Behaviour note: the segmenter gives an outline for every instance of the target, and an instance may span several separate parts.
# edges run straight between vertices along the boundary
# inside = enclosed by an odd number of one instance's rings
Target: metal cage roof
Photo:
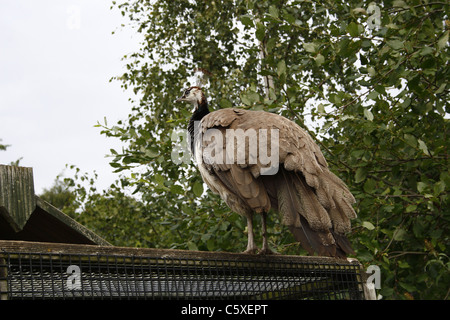
[[[291,299],[306,299],[319,300],[364,299],[362,267],[357,260],[339,260],[325,257],[275,256],[255,256],[242,254],[172,250],[126,248],[8,241],[0,241],[0,298],[5,299],[210,299],[244,299],[248,300]]]

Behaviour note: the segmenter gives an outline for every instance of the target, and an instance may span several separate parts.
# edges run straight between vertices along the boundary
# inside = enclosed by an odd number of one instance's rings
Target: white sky
[[[118,81],[109,82],[110,78],[122,73],[125,62],[121,61],[122,56],[138,49],[139,37],[129,28],[121,29],[119,25],[129,23],[117,9],[110,10],[111,0],[0,0],[0,134],[1,144],[12,145],[5,151],[0,151],[0,164],[7,164],[22,157],[20,166],[33,167],[36,194],[52,185],[56,176],[64,170],[66,164],[74,164],[84,171],[91,172],[95,169],[99,175],[98,188],[105,188],[116,179],[105,157],[111,147],[120,150],[120,141],[100,135],[100,129],[92,126],[106,117],[109,125],[127,116],[132,106],[128,99],[131,94],[122,90]]]

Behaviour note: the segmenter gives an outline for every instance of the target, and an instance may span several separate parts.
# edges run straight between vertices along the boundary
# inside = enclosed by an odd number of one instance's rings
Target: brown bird
[[[177,101],[186,101],[195,106],[188,127],[191,140],[191,151],[196,161],[203,180],[214,193],[219,194],[230,208],[247,219],[248,243],[245,253],[256,253],[258,249],[255,243],[253,228],[253,217],[255,213],[262,215],[263,244],[259,253],[266,254],[272,253],[268,246],[266,226],[267,215],[271,209],[280,213],[283,222],[290,230],[298,242],[311,254],[343,258],[354,252],[345,234],[351,230],[350,220],[356,217],[352,204],[356,201],[343,181],[330,171],[321,150],[308,133],[295,123],[279,115],[262,111],[254,111],[232,108],[209,112],[207,100],[200,87],[193,86],[187,89]]]

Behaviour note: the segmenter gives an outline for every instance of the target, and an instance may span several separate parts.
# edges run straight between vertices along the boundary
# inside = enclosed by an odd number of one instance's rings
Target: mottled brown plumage
[[[190,132],[194,140],[195,157],[203,180],[213,192],[218,193],[232,210],[247,218],[249,235],[246,252],[253,253],[257,250],[253,237],[253,214],[262,214],[263,230],[263,242],[262,253],[271,253],[267,243],[266,226],[266,217],[271,209],[280,213],[282,221],[289,229],[304,248],[311,254],[315,252],[321,255],[344,258],[347,254],[354,253],[345,235],[351,228],[350,219],[357,217],[351,205],[356,201],[345,184],[329,170],[327,163],[320,149],[307,132],[293,122],[279,115],[261,111],[252,111],[232,108],[224,109],[209,113],[206,101],[200,89],[196,87],[179,99],[193,103],[196,107],[190,126],[195,120],[199,120],[195,132]],[[272,146],[274,150],[278,147],[279,155],[279,169],[275,175],[261,175],[262,169],[267,168],[267,163],[262,163],[258,155],[250,154],[248,141],[245,150],[245,162],[237,163],[237,148],[231,149],[234,154],[234,162],[230,163],[226,160],[232,158],[226,140],[228,129],[236,130],[240,129],[244,131],[266,129],[270,140],[271,129],[278,130],[279,144]],[[214,146],[215,159],[221,158],[225,160],[212,162],[204,158],[205,150]],[[208,137],[209,132],[222,133],[223,140]],[[197,95],[189,100],[192,90]],[[271,145],[268,143],[268,154],[271,154]]]

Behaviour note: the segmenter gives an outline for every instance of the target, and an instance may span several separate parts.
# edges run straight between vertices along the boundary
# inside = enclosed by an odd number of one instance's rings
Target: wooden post
[[[21,231],[36,207],[36,203],[34,189],[33,170],[32,168],[12,166],[0,165],[0,213],[8,222],[16,232]]]

